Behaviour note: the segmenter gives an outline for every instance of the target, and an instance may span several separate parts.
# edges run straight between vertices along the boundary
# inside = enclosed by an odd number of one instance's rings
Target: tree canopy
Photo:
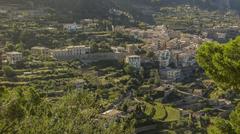
[[[234,40],[232,40],[225,44],[220,44],[216,42],[207,42],[202,45],[198,50],[196,59],[199,64],[205,71],[207,75],[208,76],[215,81],[218,85],[228,88],[234,89],[239,92],[240,86],[240,37],[238,37]],[[240,132],[240,127],[239,129],[240,123],[240,106],[237,106],[230,116],[230,120],[220,119],[222,118],[216,118],[212,120],[212,124],[208,128],[208,133],[213,134],[223,134],[227,133],[232,134],[239,134]]]
[[[129,134],[134,133],[133,124],[134,124],[131,120],[125,119],[121,119],[118,121],[110,120],[106,121],[106,119],[98,117],[101,109],[100,104],[96,100],[96,96],[92,93],[85,91],[75,91],[68,94],[61,98],[55,102],[51,102],[45,98],[32,87],[19,87],[12,90],[8,89],[5,89],[0,92],[0,133],[34,133],[39,134],[46,133],[50,134],[61,133],[68,133],[75,134],[84,133],[88,134],[93,133],[120,134],[118,133]]]
[[[205,43],[198,49],[196,59],[199,64],[205,71],[207,75],[217,83],[221,85],[227,86],[229,88],[239,89],[240,85],[240,56],[240,37],[238,37],[234,40],[232,40],[225,44],[220,44],[216,42],[207,42]]]

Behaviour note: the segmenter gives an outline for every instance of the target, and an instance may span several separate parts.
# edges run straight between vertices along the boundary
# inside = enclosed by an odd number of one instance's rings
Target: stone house
[[[159,55],[158,59],[160,68],[165,68],[169,66],[171,61],[171,52],[168,50],[164,50],[159,52]]]
[[[44,58],[44,59],[48,57],[50,57],[50,49],[45,47],[32,47],[31,50],[32,55],[42,58]]]
[[[18,62],[23,60],[23,56],[22,53],[18,52],[8,52],[7,54],[6,52],[6,57],[7,61],[11,64],[16,64]]]
[[[174,69],[170,68],[166,68],[164,69],[160,69],[160,76],[163,80],[164,79],[172,81],[178,81],[182,79],[181,70],[182,69]]]
[[[52,57],[58,59],[63,59],[76,58],[82,55],[89,54],[91,50],[91,48],[90,47],[86,47],[86,46],[81,45],[79,46],[68,46],[67,48],[63,49],[58,49],[52,50]]]
[[[63,27],[64,29],[70,32],[73,32],[77,30],[78,26],[76,23],[71,23],[73,24],[64,24]]]
[[[126,63],[134,67],[139,69],[141,66],[141,57],[137,55],[130,55],[132,56],[127,56],[126,59]]]

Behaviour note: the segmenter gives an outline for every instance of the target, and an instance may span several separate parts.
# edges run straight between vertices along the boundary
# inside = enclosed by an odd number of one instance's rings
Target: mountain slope
[[[4,3],[10,3],[26,5],[26,7],[37,8],[35,7],[44,6],[44,7],[48,6],[54,9],[61,15],[70,16],[74,19],[79,20],[77,19],[92,18],[108,18],[112,15],[109,12],[110,9],[115,9],[123,11],[128,13],[132,15],[136,19],[142,20],[146,21],[151,22],[153,12],[160,9],[161,7],[168,6],[173,6],[183,4],[194,5],[206,9],[216,10],[219,9],[221,10],[226,9],[234,9],[240,12],[240,0],[1,0],[1,6]]]

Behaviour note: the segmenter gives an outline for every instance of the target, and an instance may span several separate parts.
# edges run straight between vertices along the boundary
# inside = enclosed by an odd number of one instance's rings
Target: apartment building
[[[134,67],[139,69],[141,66],[141,57],[137,55],[130,55],[132,56],[127,56],[126,59],[126,63]]]
[[[32,47],[31,50],[32,55],[36,56],[40,58],[46,58],[50,56],[50,52],[51,52],[49,48],[43,47]]]
[[[6,54],[6,58],[9,63],[12,64],[16,64],[18,62],[23,60],[23,58],[22,53],[18,52],[7,52]]]
[[[52,57],[58,59],[62,59],[75,58],[81,55],[84,55],[90,53],[91,50],[90,47],[87,47],[83,45],[79,45],[81,46],[69,46],[66,48],[62,49],[58,49],[52,50]]]

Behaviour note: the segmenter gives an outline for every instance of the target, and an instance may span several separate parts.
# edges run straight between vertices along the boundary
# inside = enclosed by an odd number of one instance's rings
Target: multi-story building
[[[87,47],[83,45],[79,46],[68,46],[67,48],[63,49],[58,49],[52,50],[52,57],[56,58],[57,59],[65,59],[72,58],[76,58],[81,55],[84,55],[90,53],[90,47]]]
[[[220,39],[225,39],[227,34],[225,33],[216,33],[216,34],[219,40]]]
[[[126,63],[134,67],[139,69],[141,66],[141,57],[137,55],[130,55],[132,56],[127,56],[126,59]]]
[[[111,47],[112,51],[115,53],[122,53],[126,51],[127,50],[123,47]]]
[[[160,71],[160,75],[162,79],[165,79],[173,81],[181,80],[182,76],[181,78],[181,70],[179,69],[165,68],[167,69],[161,69]]]
[[[6,52],[6,57],[7,61],[11,64],[15,64],[19,61],[22,61],[23,59],[22,53],[18,52],[8,52],[7,54]]]
[[[179,54],[179,55],[178,59],[179,57],[178,62],[182,67],[186,67],[191,66],[195,63],[195,59],[194,58],[191,54],[187,53],[183,53]]]
[[[160,51],[159,54],[159,55],[158,59],[160,68],[165,68],[169,66],[170,64],[171,56],[171,52],[168,50],[162,50],[164,51]]]
[[[76,23],[71,23],[73,24],[64,24],[63,27],[64,29],[70,32],[73,32],[77,30],[78,26]]]
[[[51,54],[53,58],[59,59],[66,58],[67,57],[67,53],[66,49],[55,49],[51,51]]]
[[[83,45],[79,45],[81,46],[69,46],[66,48],[70,54],[72,56],[76,56],[86,54],[90,52],[90,47],[87,47]]]
[[[42,58],[46,58],[50,56],[50,49],[45,47],[32,47],[31,50],[32,55]]]
[[[183,52],[179,50],[172,50],[171,53],[172,56],[171,61],[176,67],[180,66],[180,64],[181,64],[179,60],[179,55]]]

